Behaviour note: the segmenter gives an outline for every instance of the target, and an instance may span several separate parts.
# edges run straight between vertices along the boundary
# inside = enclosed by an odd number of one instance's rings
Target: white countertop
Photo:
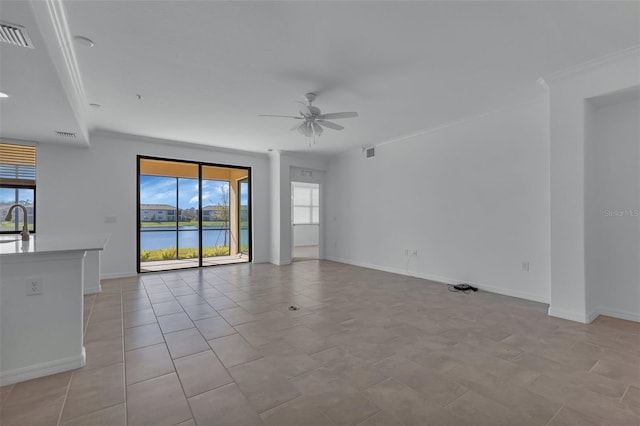
[[[29,241],[22,241],[20,235],[16,234],[0,236],[0,256],[37,254],[56,253],[74,251],[82,251],[103,250],[111,234],[77,235],[44,235],[40,234],[30,235]]]

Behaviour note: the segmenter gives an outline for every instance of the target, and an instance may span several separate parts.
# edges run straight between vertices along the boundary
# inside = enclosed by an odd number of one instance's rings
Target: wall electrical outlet
[[[530,265],[529,261],[523,261],[522,264],[522,271],[527,272],[529,272],[530,266]]]
[[[43,293],[43,283],[42,278],[31,278],[33,279],[28,279],[26,283],[26,292],[27,296],[35,295],[39,295]]]

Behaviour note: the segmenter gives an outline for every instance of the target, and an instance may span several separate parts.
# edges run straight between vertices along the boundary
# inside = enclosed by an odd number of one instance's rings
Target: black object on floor
[[[448,287],[449,291],[454,292],[462,292],[466,294],[467,294],[473,291],[473,292],[477,292],[478,290],[479,289],[468,284],[461,284],[453,285],[449,284]]]

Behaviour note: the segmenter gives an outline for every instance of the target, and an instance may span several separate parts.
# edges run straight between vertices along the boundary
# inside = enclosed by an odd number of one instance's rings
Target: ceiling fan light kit
[[[343,130],[344,126],[326,120],[331,119],[338,119],[359,117],[357,112],[345,112],[322,114],[320,109],[312,104],[317,96],[315,93],[307,93],[305,96],[307,103],[298,101],[301,105],[299,112],[300,116],[268,115],[260,115],[268,117],[278,117],[291,118],[302,121],[291,127],[291,131],[297,131],[301,134],[312,139],[309,143],[309,146],[316,141],[316,136],[320,136],[323,132],[323,128],[327,128],[335,130]]]

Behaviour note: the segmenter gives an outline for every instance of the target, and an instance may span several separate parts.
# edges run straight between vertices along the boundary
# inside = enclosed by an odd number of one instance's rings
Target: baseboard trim
[[[476,286],[485,291],[489,292],[503,295],[511,297],[519,298],[545,304],[550,304],[550,298],[516,290],[502,288],[479,283],[475,283],[471,282],[474,286]]]
[[[588,324],[594,321],[598,316],[602,315],[636,322],[640,322],[640,314],[637,313],[602,307],[595,308],[591,312],[584,314],[576,312],[572,312],[550,307],[548,313],[551,316]]]
[[[135,272],[121,272],[119,273],[103,273],[100,275],[100,279],[114,279],[123,278],[136,277],[138,274]]]
[[[568,311],[560,309],[554,308],[551,305],[548,310],[548,315],[551,316],[564,319],[582,323],[588,324],[594,320],[598,316],[598,312],[594,311],[590,313],[584,313]]]
[[[527,300],[548,304],[550,302],[549,298],[529,293],[494,286],[472,281],[455,279],[438,275],[413,271],[409,271],[398,268],[372,264],[345,259],[331,256],[327,256],[326,259],[336,262],[393,273],[401,275],[424,279],[438,283],[449,284],[454,284],[465,283],[470,284],[484,291]]]
[[[54,374],[78,368],[84,367],[86,363],[86,357],[85,348],[83,347],[80,355],[69,357],[47,362],[36,364],[7,371],[0,372],[0,386],[8,385]]]
[[[276,259],[272,259],[268,262],[277,266],[284,266],[289,265],[293,262],[290,261],[292,260],[286,261]]]
[[[84,292],[85,295],[96,294],[100,293],[102,292],[102,288],[100,283],[97,287],[98,288],[94,287],[90,288],[85,287]]]
[[[600,315],[599,310],[595,309],[597,310],[593,310],[585,315],[585,322],[586,324],[590,324],[592,322]]]
[[[608,308],[600,307],[597,310],[598,315],[602,315],[617,318],[636,322],[640,322],[640,313]]]

